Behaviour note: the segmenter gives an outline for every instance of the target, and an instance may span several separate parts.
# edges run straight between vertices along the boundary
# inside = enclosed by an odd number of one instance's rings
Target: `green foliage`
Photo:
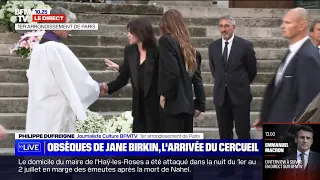
[[[24,58],[28,58],[30,52],[28,51],[30,50],[24,47],[22,48],[21,48],[17,50],[16,49],[16,54],[17,54],[23,57]]]

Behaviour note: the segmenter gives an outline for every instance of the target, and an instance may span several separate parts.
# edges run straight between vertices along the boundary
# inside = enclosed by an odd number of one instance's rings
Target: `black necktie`
[[[302,167],[304,170],[305,166],[305,161],[304,157],[305,153],[302,153],[300,154],[301,158],[302,166],[304,167]]]
[[[225,63],[225,66],[227,64],[228,56],[228,43],[226,40],[223,53],[223,59]]]

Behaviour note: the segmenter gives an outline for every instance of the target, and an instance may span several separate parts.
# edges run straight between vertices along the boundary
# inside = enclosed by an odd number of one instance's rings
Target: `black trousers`
[[[161,132],[164,133],[193,133],[193,115],[188,114],[186,113],[182,113],[177,115],[173,115],[167,114],[163,112],[163,109],[160,109],[161,121]]]
[[[235,124],[235,130],[238,137],[238,139],[249,139],[251,138],[250,133],[250,127],[251,129],[250,120],[250,103],[239,105],[235,105],[233,104],[226,87],[224,102],[222,106],[216,106],[216,111],[217,119],[219,130],[220,139],[233,139],[233,129]]]

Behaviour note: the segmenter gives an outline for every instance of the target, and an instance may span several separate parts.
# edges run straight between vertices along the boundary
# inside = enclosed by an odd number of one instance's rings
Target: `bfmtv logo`
[[[32,21],[32,17],[35,15],[49,15],[50,13],[50,9],[32,9],[34,10],[28,9],[16,9],[14,10],[14,14],[16,17],[18,22],[23,23],[27,23]]]
[[[18,152],[41,152],[41,143],[35,142],[22,142],[18,143]]]
[[[120,138],[129,139],[134,139],[138,138],[138,134],[120,134]]]

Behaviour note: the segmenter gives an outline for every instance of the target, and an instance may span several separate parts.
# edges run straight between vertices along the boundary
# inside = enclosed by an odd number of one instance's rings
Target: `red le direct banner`
[[[32,22],[49,23],[64,23],[66,20],[66,16],[64,14],[46,15],[34,15],[36,14],[32,15]]]

